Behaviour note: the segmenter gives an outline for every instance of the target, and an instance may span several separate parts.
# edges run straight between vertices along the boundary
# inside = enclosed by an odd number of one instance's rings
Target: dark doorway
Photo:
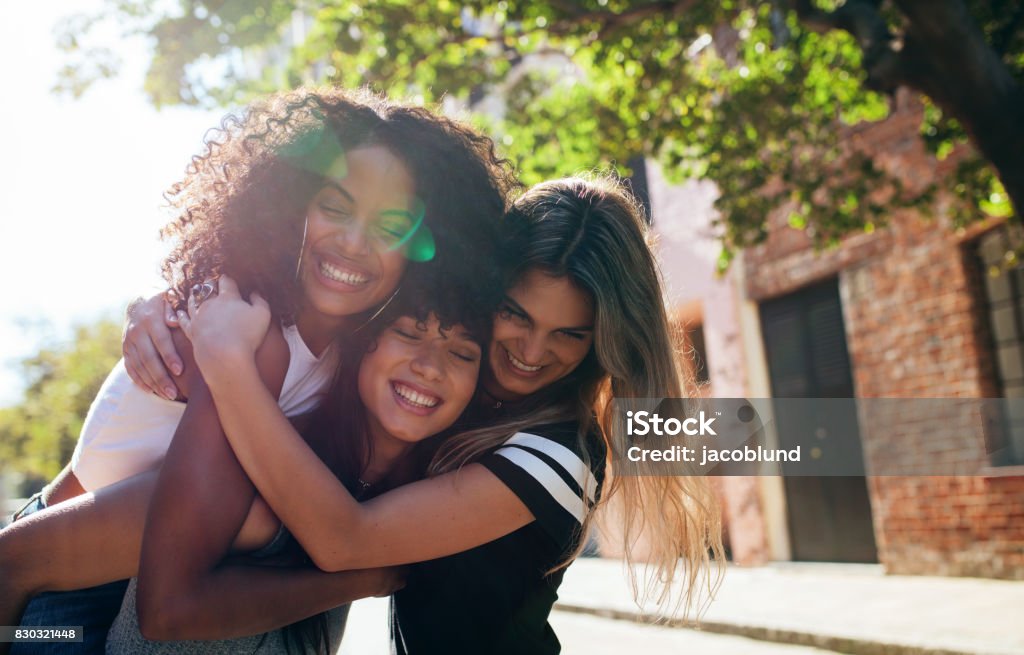
[[[760,314],[773,398],[853,398],[853,384],[836,278],[760,304]],[[865,477],[804,477],[786,476],[784,480],[788,513],[788,525],[793,557],[797,561],[878,562]],[[811,419],[823,433],[856,430],[857,415],[851,404],[849,411],[824,413]],[[808,417],[793,417],[777,409],[774,415],[781,448],[793,448],[793,436],[806,428]],[[855,452],[862,458],[858,439]]]

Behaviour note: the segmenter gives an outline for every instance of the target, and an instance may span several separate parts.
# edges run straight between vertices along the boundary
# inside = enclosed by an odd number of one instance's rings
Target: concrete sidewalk
[[[1024,583],[982,579],[884,575],[880,566],[860,565],[779,563],[757,568],[730,567],[715,598],[701,618],[699,629],[861,655],[1024,655]],[[653,605],[640,609],[632,600],[625,569],[619,560],[580,559],[571,566],[559,591],[558,609],[627,620],[652,618]],[[689,624],[677,619],[669,622],[682,628]]]

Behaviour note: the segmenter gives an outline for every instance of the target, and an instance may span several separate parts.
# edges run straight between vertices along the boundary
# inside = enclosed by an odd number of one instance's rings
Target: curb
[[[569,604],[558,602],[553,609],[572,613],[589,615],[616,620],[642,623],[680,629],[686,629],[717,634],[740,636],[762,641],[820,648],[850,655],[989,655],[984,651],[972,651],[882,642],[873,640],[834,636],[770,627],[710,621],[702,621],[698,624],[680,619],[659,619],[653,615],[641,612],[600,608]]]

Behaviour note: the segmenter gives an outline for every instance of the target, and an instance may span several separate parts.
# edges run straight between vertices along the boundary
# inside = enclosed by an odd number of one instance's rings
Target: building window
[[[1004,265],[1006,253],[1011,249],[1014,241],[1006,228],[999,228],[982,236],[978,241],[977,256],[984,280],[985,306],[996,368],[997,383],[1002,397],[1016,400],[1006,404],[1010,411],[1004,411],[1001,424],[989,437],[988,447],[994,465],[1024,465],[1024,415],[1016,409],[1024,408],[1024,263],[1008,270]]]

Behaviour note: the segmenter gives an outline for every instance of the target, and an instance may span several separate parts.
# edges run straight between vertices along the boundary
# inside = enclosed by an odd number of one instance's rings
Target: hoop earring
[[[295,272],[295,282],[301,282],[301,269],[307,236],[308,228],[308,214],[304,219],[303,231],[299,254],[297,260]]]
[[[383,312],[399,293],[401,287],[399,286],[391,295],[388,299],[384,301],[380,307],[375,311],[371,317],[353,331],[353,334],[357,333],[368,325],[374,320]]]

